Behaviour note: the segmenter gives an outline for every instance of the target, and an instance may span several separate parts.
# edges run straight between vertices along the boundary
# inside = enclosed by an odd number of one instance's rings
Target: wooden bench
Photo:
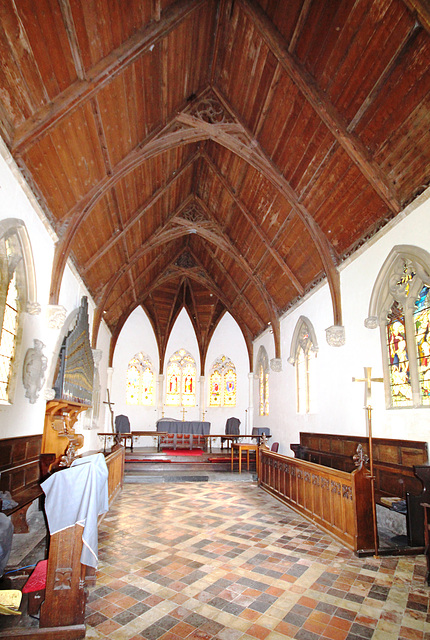
[[[15,533],[29,533],[26,515],[31,504],[37,499],[43,497],[43,492],[40,486],[40,482],[42,478],[41,456],[42,434],[0,439],[0,491],[4,492],[8,491],[17,505],[3,511],[12,521]]]
[[[427,442],[382,438],[373,438],[373,459],[375,482],[375,501],[382,506],[388,507],[384,499],[397,498],[405,500],[409,507],[410,497],[420,495],[424,487],[421,480],[416,476],[414,466],[428,465],[428,447]],[[360,436],[300,432],[300,445],[289,445],[297,458],[344,471],[351,472],[356,468],[353,459],[357,449],[358,445],[362,445],[365,454],[369,456],[368,443],[368,438]],[[422,509],[415,509],[407,514],[407,521],[409,544],[419,545],[423,539],[423,516]]]

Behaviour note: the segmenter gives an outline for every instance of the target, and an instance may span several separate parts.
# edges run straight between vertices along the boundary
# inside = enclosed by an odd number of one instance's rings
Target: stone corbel
[[[37,302],[27,302],[26,308],[26,312],[30,315],[39,315],[41,312],[41,305]]]
[[[280,358],[272,358],[270,361],[270,367],[272,371],[277,372],[281,372],[282,370],[282,359]]]
[[[345,342],[345,327],[340,325],[333,325],[326,329],[326,339],[329,346],[337,347],[344,346]]]
[[[371,329],[376,329],[379,325],[379,320],[377,316],[369,316],[369,317],[365,319],[364,324],[366,328]]]
[[[49,328],[56,329],[61,329],[64,324],[66,317],[67,311],[64,306],[60,305],[48,305],[47,310],[47,316],[48,324]]]

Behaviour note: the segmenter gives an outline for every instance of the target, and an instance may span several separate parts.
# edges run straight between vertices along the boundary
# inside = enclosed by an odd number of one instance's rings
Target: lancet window
[[[214,363],[211,368],[210,379],[210,391],[209,406],[214,407],[220,407],[227,406],[231,407],[236,406],[237,384],[236,368],[232,361],[223,354]]]
[[[430,406],[430,255],[422,249],[403,245],[394,249],[381,270],[372,295],[369,317],[366,321],[366,326],[371,327],[380,326],[383,355],[384,378],[386,385],[386,403],[388,408],[401,408]]]
[[[35,303],[35,276],[31,249],[26,230],[22,221],[15,219],[7,219],[0,222],[0,403],[6,404],[12,402],[14,384],[17,374],[15,367],[16,356],[20,341],[22,312],[27,310],[26,305],[29,301]]]
[[[169,361],[166,372],[166,400],[165,404],[171,406],[195,406],[196,402],[196,387],[197,371],[195,361],[191,354],[184,349],[180,349],[172,355]]]
[[[269,361],[267,353],[264,347],[260,346],[257,359],[257,369],[259,381],[259,416],[269,415]]]
[[[296,407],[298,413],[307,413],[312,412],[314,383],[314,370],[315,360],[318,349],[315,333],[311,322],[302,315],[298,320],[292,339],[290,355],[288,361],[295,366],[296,374]]]
[[[129,362],[127,370],[127,379],[126,402],[130,405],[137,405],[150,406],[155,404],[155,377],[151,360],[148,356],[141,352],[135,355]]]

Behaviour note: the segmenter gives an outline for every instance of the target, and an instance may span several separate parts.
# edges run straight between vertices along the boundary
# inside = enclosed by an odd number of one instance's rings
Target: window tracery
[[[386,403],[388,408],[401,408],[430,406],[430,255],[421,248],[402,245],[394,248],[384,264],[379,274],[372,294],[369,317],[365,323],[369,328],[380,325],[383,359],[384,379],[386,383]]]
[[[180,349],[172,355],[167,366],[166,377],[166,400],[165,404],[171,406],[195,406],[196,402],[196,387],[197,371],[194,358],[184,349]]]
[[[311,412],[313,403],[314,371],[315,360],[318,349],[315,333],[311,322],[302,315],[297,322],[292,341],[289,362],[295,366],[296,370],[296,387],[297,413],[307,413]]]
[[[129,405],[137,405],[150,406],[155,404],[155,377],[151,360],[148,356],[141,352],[133,357],[130,361],[127,368],[126,397],[126,403]]]
[[[236,368],[232,361],[223,354],[214,363],[211,368],[210,381],[210,391],[209,406],[214,407],[218,407],[227,406],[231,407],[236,406],[237,382]]]

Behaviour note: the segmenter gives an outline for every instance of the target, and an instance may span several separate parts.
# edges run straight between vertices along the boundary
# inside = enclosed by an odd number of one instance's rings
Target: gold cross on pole
[[[371,382],[384,382],[383,378],[371,378],[371,367],[364,367],[364,378],[357,378],[353,377],[351,381],[365,382],[365,399],[364,403],[365,408],[371,407]]]
[[[182,421],[185,421],[185,413],[187,412],[184,406],[182,409]]]
[[[383,378],[371,378],[371,367],[364,367],[364,378],[352,378],[352,381],[365,382],[365,408],[367,412],[368,439],[369,459],[369,464],[371,487],[372,510],[373,518],[373,529],[375,553],[375,557],[378,557],[378,536],[376,510],[375,494],[375,490],[374,486],[375,480],[373,465],[373,453],[372,428],[371,382],[383,382]]]

